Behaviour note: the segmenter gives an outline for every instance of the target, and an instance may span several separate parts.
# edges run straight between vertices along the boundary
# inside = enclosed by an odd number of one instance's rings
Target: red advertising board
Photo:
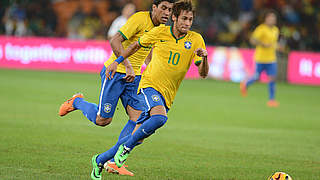
[[[24,38],[0,36],[0,68],[33,69],[67,71],[96,72],[100,71],[104,63],[110,56],[112,52],[110,45],[107,41],[85,41],[64,39],[52,38],[46,38],[30,37]],[[210,67],[209,73],[209,77],[217,79],[238,82],[253,75],[255,67],[253,56],[254,51],[251,49],[246,49],[219,47],[208,46],[208,59]],[[185,77],[194,79],[199,78],[197,67],[192,63],[191,67]],[[262,79],[266,79],[264,76]]]
[[[289,83],[298,84],[319,85],[320,85],[320,53],[302,52],[294,51],[289,54],[288,61],[288,72],[287,76],[288,80]]]

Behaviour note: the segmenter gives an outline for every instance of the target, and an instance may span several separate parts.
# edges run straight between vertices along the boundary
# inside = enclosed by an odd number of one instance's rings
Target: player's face
[[[266,16],[265,23],[270,26],[276,25],[277,19],[276,15],[274,13],[270,13]]]
[[[175,23],[175,25],[177,29],[180,33],[185,34],[189,31],[192,25],[193,21],[193,13],[192,11],[188,11],[183,10],[180,14],[178,18],[177,19],[174,15],[173,17],[174,18],[172,18]]]
[[[157,19],[160,24],[165,24],[168,20],[170,16],[171,16],[173,3],[168,2],[166,1],[162,1],[158,6],[154,5],[153,6],[153,11],[155,14]]]

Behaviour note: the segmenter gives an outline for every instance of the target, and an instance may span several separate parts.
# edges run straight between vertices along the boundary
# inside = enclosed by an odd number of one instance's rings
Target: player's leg
[[[92,122],[95,124],[96,124],[96,120],[98,109],[98,105],[94,104],[95,103],[90,103],[84,100],[82,94],[76,94],[70,99],[65,102],[60,106],[59,113],[60,116],[63,116],[77,109],[81,110],[86,117]],[[100,72],[101,81],[101,85],[100,96],[104,93],[106,85],[110,83],[105,77],[105,74],[106,68],[104,65],[102,69]]]
[[[258,80],[260,76],[262,71],[263,71],[263,64],[257,63],[256,64],[256,69],[254,75],[250,77],[247,81],[244,81],[240,83],[240,92],[242,96],[247,96],[247,90],[249,87],[250,86]]]
[[[270,63],[272,64],[268,64],[266,70],[269,79],[268,88],[269,96],[269,100],[267,104],[268,106],[272,107],[276,107],[280,104],[275,100],[276,87],[276,83],[277,69],[277,63]]]
[[[96,162],[103,163],[107,162],[106,167],[108,171],[109,172],[113,173],[117,173],[127,175],[134,175],[123,167],[122,168],[118,168],[114,163],[113,157],[118,149],[118,147],[126,141],[127,141],[129,137],[132,133],[134,128],[135,128],[137,119],[139,118],[141,119],[145,117],[143,115],[140,117],[142,111],[145,107],[144,102],[140,99],[142,98],[137,95],[137,91],[141,76],[136,76],[134,82],[130,83],[125,83],[125,89],[121,95],[120,97],[123,105],[126,109],[126,111],[129,117],[128,121],[122,130],[119,136],[118,141],[116,144],[107,151],[99,155]],[[141,143],[136,143],[139,144]]]
[[[143,89],[142,88],[141,93],[144,97],[147,105],[149,106],[148,110],[149,114],[149,118],[145,120],[142,122],[137,121],[137,125],[133,134],[124,144],[120,146],[115,156],[115,161],[118,167],[121,167],[124,163],[128,156],[130,151],[135,147],[138,142],[148,137],[165,124],[167,120],[167,110],[166,108],[164,99],[161,94],[152,88],[146,88],[148,89]]]
[[[122,130],[119,136],[118,140],[132,133],[136,125],[136,122],[139,117],[144,109],[144,104],[143,99],[137,95],[137,92],[140,80],[141,80],[141,76],[136,76],[134,81],[130,83],[126,83],[124,92],[122,93],[120,98],[124,108],[126,109],[126,112],[129,118],[128,122],[127,123]]]

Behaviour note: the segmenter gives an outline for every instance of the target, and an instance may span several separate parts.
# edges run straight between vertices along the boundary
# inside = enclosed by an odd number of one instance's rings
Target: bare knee
[[[96,119],[96,125],[98,125],[104,127],[108,125],[112,122],[112,117],[108,118],[105,118],[101,117],[98,115]]]

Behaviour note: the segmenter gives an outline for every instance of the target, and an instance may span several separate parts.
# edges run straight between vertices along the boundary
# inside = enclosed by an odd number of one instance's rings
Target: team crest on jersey
[[[105,105],[104,103],[104,110],[106,113],[110,113],[111,111],[112,105],[110,103],[106,103]]]
[[[152,95],[152,99],[154,102],[158,102],[160,99],[161,98],[157,95]]]
[[[184,46],[186,49],[190,49],[192,44],[190,41],[186,41],[184,44]]]

